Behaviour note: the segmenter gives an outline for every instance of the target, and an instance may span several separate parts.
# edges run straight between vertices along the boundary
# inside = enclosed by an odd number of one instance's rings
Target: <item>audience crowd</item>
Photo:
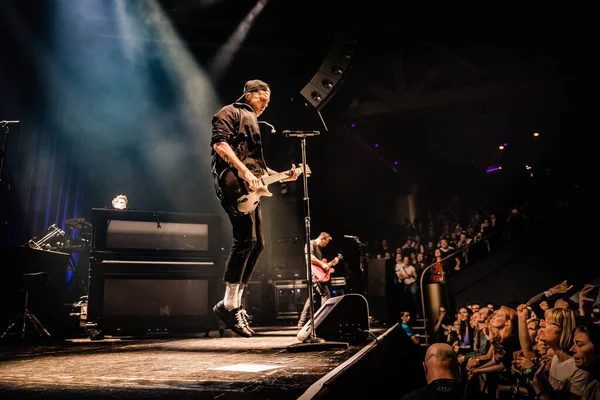
[[[529,220],[526,207],[512,206],[506,214],[474,212],[465,223],[456,219],[441,217],[436,220],[429,215],[422,224],[419,220],[406,223],[405,242],[392,245],[385,239],[369,244],[367,258],[385,260],[391,281],[392,291],[401,327],[409,338],[408,344],[422,350],[418,355],[422,361],[425,386],[403,394],[402,400],[427,399],[541,399],[600,400],[600,323],[599,298],[600,276],[577,288],[566,279],[539,293],[530,293],[525,297],[509,304],[495,304],[486,300],[440,307],[438,320],[432,321],[427,343],[423,343],[415,333],[415,322],[421,317],[417,283],[421,277],[428,283],[442,282],[485,257],[508,242],[519,241],[528,231]]]

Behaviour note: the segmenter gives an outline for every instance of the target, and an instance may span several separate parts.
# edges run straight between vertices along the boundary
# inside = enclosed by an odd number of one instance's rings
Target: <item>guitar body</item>
[[[331,273],[335,272],[335,269],[331,267],[328,272],[323,271],[320,267],[313,264],[312,266],[311,264],[313,275],[317,278],[319,282],[327,282],[331,279],[330,278]],[[325,258],[324,261],[325,263]]]
[[[227,169],[219,175],[218,184],[222,196],[219,198],[222,204],[241,214],[248,214],[255,210],[259,203],[262,197],[271,197],[274,195],[268,189],[269,184],[283,180],[289,176],[289,171],[274,175],[264,174],[259,177],[262,184],[256,191],[250,191],[245,180],[241,178],[231,169]],[[298,173],[303,173],[304,167],[295,168]],[[257,169],[249,165],[249,169],[254,172]],[[311,171],[307,168],[307,174]]]
[[[258,205],[261,197],[271,197],[274,195],[267,189],[266,185],[258,188],[256,192],[250,192],[247,194],[240,196],[237,200],[237,208],[240,213],[246,214],[252,212]]]
[[[329,281],[333,272],[336,272],[332,265],[336,265],[343,257],[342,254],[338,254],[332,261],[328,263],[326,259],[321,260],[328,265],[327,271],[323,270],[320,265],[316,264],[315,263],[311,264],[311,269],[313,274],[318,280],[320,282],[324,283]]]
[[[232,170],[228,169],[221,174],[219,181],[219,186],[223,196],[221,200],[225,205],[231,207],[238,212],[243,214],[247,214],[253,211],[259,204],[261,197],[269,197],[273,196],[266,186],[262,186],[256,191],[252,192],[248,189],[247,182],[240,178]],[[269,176],[267,174],[262,176]]]

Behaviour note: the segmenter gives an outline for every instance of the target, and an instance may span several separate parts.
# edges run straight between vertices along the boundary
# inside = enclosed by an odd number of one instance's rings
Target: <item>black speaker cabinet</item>
[[[369,259],[368,264],[368,277],[367,292],[369,296],[379,296],[381,297],[386,296],[386,260],[382,259]]]
[[[279,280],[274,281],[275,295],[276,318],[279,320],[291,319],[296,320],[299,318],[307,298],[308,298],[308,288],[306,280]]]
[[[102,338],[104,334],[121,335],[137,335],[150,333],[207,332],[218,327],[212,308],[220,299],[222,290],[221,277],[215,271],[216,266],[211,262],[189,262],[105,260],[98,262],[93,260],[90,264],[88,311],[86,329],[91,338]]]
[[[188,331],[208,331],[219,328],[212,309],[222,294],[222,269],[218,265],[220,226],[220,216],[210,215],[156,211],[92,209],[93,225],[89,269],[87,318],[86,330],[91,338],[101,339],[104,334],[136,334],[156,332],[161,333]]]
[[[315,311],[314,319],[316,336],[327,341],[338,341],[352,343],[359,343],[366,339],[366,332],[370,330],[368,302],[365,297],[359,294],[347,294],[342,296],[333,297],[327,300],[319,309]],[[298,340],[303,341],[309,338],[311,334],[311,320],[304,325],[297,335]]]
[[[191,259],[209,259],[213,260],[219,257],[220,249],[220,216],[188,213],[182,213],[155,211],[94,209],[92,211],[92,220],[93,226],[91,242],[91,256],[97,259],[133,259],[137,260],[148,259],[153,260],[158,258],[174,260]]]
[[[273,286],[273,284],[266,281],[250,281],[244,292],[242,302],[244,309],[248,312],[252,325],[274,325],[276,316],[275,303],[275,292]]]

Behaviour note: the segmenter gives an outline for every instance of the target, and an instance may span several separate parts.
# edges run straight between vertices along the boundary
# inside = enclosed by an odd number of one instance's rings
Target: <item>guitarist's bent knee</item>
[[[248,251],[261,252],[264,248],[264,239],[260,240],[256,240],[255,238],[245,238],[241,240],[234,239],[233,248],[238,252]]]

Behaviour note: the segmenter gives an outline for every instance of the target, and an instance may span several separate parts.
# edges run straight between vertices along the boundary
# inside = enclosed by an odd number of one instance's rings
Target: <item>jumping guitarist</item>
[[[241,213],[234,203],[227,202],[227,188],[235,187],[234,191],[240,192],[230,197],[235,200],[245,193],[257,191],[263,184],[260,178],[266,174],[275,175],[279,173],[268,168],[264,159],[261,133],[257,119],[269,105],[271,93],[270,85],[260,80],[251,80],[246,82],[242,95],[233,103],[222,107],[212,116],[211,158],[211,169],[215,185],[216,194],[231,222],[233,237],[231,249],[224,267],[223,280],[225,287],[223,299],[213,307],[213,311],[220,320],[237,335],[250,338],[255,331],[250,327],[246,311],[241,307],[244,290],[250,280],[258,259],[264,247],[263,223],[260,205],[252,208],[245,213]],[[280,180],[287,182],[296,180],[299,175],[293,164],[286,178]],[[231,185],[222,185],[226,181]]]
[[[323,282],[315,275],[315,271],[323,271],[325,276],[331,273],[331,267],[335,265],[339,262],[340,256],[336,257],[331,263],[324,262],[321,250],[323,247],[327,246],[332,239],[331,235],[326,232],[321,232],[317,238],[310,241],[310,245],[311,265],[313,273],[312,279],[313,289],[313,294],[316,300],[320,298],[320,302],[315,301],[314,310],[316,310],[331,297],[330,280],[326,278]],[[307,298],[298,323],[298,327],[303,327],[310,317],[310,298]]]

